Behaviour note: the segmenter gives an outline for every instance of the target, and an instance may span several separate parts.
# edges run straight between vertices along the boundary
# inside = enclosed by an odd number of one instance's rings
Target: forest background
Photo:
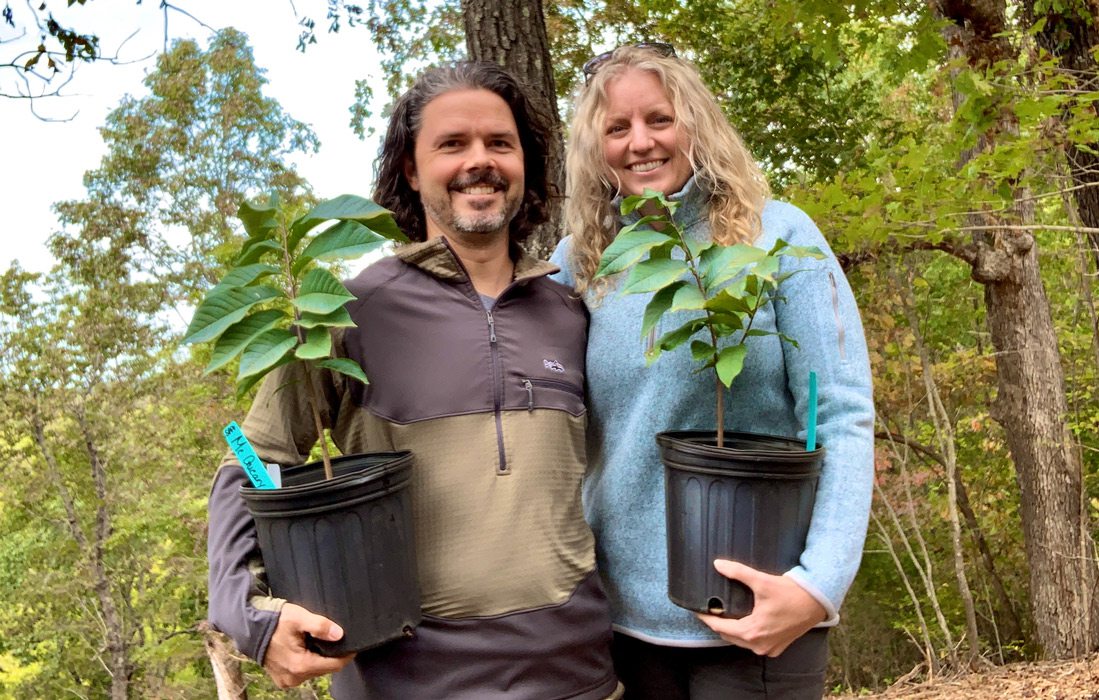
[[[874,372],[878,436],[875,499],[863,564],[832,638],[831,688],[879,689],[914,670],[928,677],[991,663],[1077,657],[1099,649],[1099,570],[1094,541],[1099,510],[1099,327],[1093,290],[1099,262],[1099,137],[1096,2],[1083,0],[854,0],[594,1],[374,0],[364,4],[301,2],[303,49],[333,29],[358,33],[380,51],[390,99],[427,63],[466,56],[501,61],[530,82],[548,122],[564,140],[582,62],[607,46],[663,39],[696,64],[771,179],[776,195],[809,211],[839,255],[862,309]],[[104,159],[85,175],[83,196],[54,204],[61,224],[48,240],[55,267],[40,275],[13,264],[0,279],[0,698],[138,698],[281,697],[253,663],[240,664],[205,626],[205,502],[214,464],[223,450],[217,428],[245,413],[249,399],[235,399],[230,371],[203,376],[204,351],[183,352],[176,343],[194,300],[217,279],[243,235],[234,213],[240,201],[274,191],[295,207],[306,208],[317,196],[292,163],[316,148],[316,136],[266,94],[243,26],[196,40],[167,40],[154,68],[110,114],[102,128]],[[17,71],[44,101],[80,62],[109,60],[90,34],[49,20],[48,8],[35,4],[43,42],[27,54],[0,41],[0,71]],[[365,136],[376,85],[363,81],[351,110],[351,128]],[[548,226],[531,245],[543,253],[560,234]],[[70,0],[88,12],[108,12],[107,0]],[[301,689],[300,697],[324,697],[323,682]],[[2,20],[14,28],[17,17],[6,3]],[[187,4],[161,2],[166,17]]]

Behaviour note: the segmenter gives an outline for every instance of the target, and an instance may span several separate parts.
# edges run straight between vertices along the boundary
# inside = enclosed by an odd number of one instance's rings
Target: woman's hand
[[[300,606],[287,602],[282,608],[277,625],[265,654],[263,666],[279,688],[295,687],[312,678],[336,672],[341,669],[354,658],[354,654],[334,658],[324,657],[309,650],[304,643],[306,634],[325,641],[337,641],[343,637],[343,631],[338,625],[327,618],[312,613]]]
[[[770,575],[735,561],[715,560],[716,571],[727,577],[741,582],[752,590],[755,601],[753,611],[747,616],[736,620],[696,613],[700,620],[730,643],[746,648],[759,655],[774,657],[782,653],[790,644],[827,617],[827,610],[790,577]]]

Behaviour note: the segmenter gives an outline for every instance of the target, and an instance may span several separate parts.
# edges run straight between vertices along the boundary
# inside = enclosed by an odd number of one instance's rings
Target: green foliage
[[[654,293],[644,312],[642,335],[647,334],[668,312],[689,311],[697,314],[675,329],[661,335],[646,356],[650,364],[663,353],[677,348],[703,330],[708,331],[709,343],[696,340],[691,345],[692,356],[706,369],[713,368],[720,383],[728,388],[743,369],[747,339],[755,335],[778,335],[785,341],[794,342],[778,333],[753,328],[752,324],[759,309],[778,298],[779,284],[793,273],[779,273],[780,257],[824,257],[816,247],[791,246],[779,239],[769,252],[746,244],[727,246],[712,242],[700,242],[689,237],[672,221],[678,202],[669,200],[660,192],[647,189],[643,194],[625,197],[620,208],[624,216],[639,211],[646,214],[623,228],[604,252],[595,276],[601,277],[628,272],[619,289],[623,294]],[[735,335],[737,340],[722,347],[721,340]]]
[[[240,396],[276,367],[298,359],[367,382],[358,364],[341,358],[331,359],[332,347],[330,329],[352,325],[343,304],[354,298],[336,276],[318,262],[352,259],[379,248],[388,241],[406,241],[388,211],[361,197],[346,195],[321,202],[306,213],[290,221],[274,193],[265,204],[242,203],[237,214],[249,236],[242,244],[235,264],[199,304],[181,342],[188,344],[214,341],[214,351],[205,372],[210,373],[240,357],[237,380]],[[309,233],[330,220],[337,223],[310,237]]]

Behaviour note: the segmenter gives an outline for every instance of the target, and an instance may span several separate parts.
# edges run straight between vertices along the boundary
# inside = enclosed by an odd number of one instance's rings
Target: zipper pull
[[[528,395],[528,412],[533,410],[533,389],[531,381],[528,379],[523,379],[522,384]]]
[[[495,332],[494,323],[494,319],[490,310],[486,310],[487,321],[489,325],[490,335],[490,343],[497,343],[497,338]]]

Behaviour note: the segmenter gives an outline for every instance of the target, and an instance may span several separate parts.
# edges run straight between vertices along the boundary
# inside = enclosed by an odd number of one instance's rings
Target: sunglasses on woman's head
[[[582,71],[586,85],[590,80],[593,75],[594,76],[601,66],[609,60],[617,49],[604,52],[589,59],[582,67]],[[634,48],[652,51],[663,57],[675,57],[676,53],[674,48],[671,44],[660,42],[643,42],[631,45]]]

